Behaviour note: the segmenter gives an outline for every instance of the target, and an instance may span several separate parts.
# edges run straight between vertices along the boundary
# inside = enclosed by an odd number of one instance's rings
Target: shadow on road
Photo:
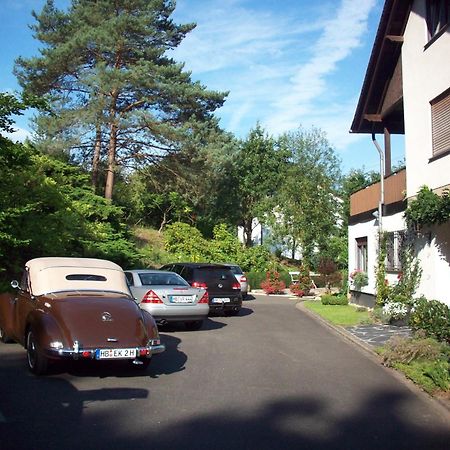
[[[3,389],[0,406],[8,418],[8,423],[0,422],[1,448],[7,450],[44,449],[145,449],[172,450],[176,449],[197,450],[205,449],[224,450],[247,449],[270,450],[278,449],[289,450],[309,449],[314,450],[385,450],[394,449],[423,450],[442,450],[448,447],[450,432],[432,426],[428,423],[414,424],[405,417],[404,404],[408,399],[408,395],[397,392],[381,391],[375,394],[349,416],[337,416],[334,408],[321,399],[310,397],[282,399],[267,403],[252,411],[228,409],[205,414],[200,410],[191,410],[188,420],[174,420],[161,424],[153,409],[148,410],[148,424],[138,432],[129,433],[119,425],[126,422],[126,415],[130,413],[129,403],[124,409],[97,408],[95,413],[82,417],[89,412],[89,402],[139,399],[147,397],[148,393],[145,389],[128,389],[120,388],[78,391],[67,381],[55,378],[35,378],[24,375],[13,383],[22,390],[20,395],[14,390]]]

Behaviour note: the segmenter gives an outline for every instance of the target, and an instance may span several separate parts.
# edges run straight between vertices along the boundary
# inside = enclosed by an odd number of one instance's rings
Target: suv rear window
[[[232,265],[234,266],[226,266],[234,273],[232,274],[238,275],[242,275],[243,273],[242,269],[238,266]]]
[[[233,275],[230,270],[219,267],[209,266],[204,267],[195,269],[195,278],[199,277],[201,280],[206,282],[210,280],[230,280]]]

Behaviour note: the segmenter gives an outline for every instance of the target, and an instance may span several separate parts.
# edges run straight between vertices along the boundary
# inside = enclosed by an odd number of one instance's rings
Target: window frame
[[[356,269],[367,273],[368,267],[368,240],[367,236],[363,237],[355,238],[356,250]]]
[[[432,154],[431,161],[450,153],[450,87],[430,101],[431,128]]]
[[[406,236],[406,232],[403,230],[396,230],[398,231],[387,232],[386,251],[386,256],[385,265],[386,271],[398,273],[402,272],[402,252],[404,248]],[[391,236],[392,238],[390,243]],[[388,246],[391,245],[391,248]]]

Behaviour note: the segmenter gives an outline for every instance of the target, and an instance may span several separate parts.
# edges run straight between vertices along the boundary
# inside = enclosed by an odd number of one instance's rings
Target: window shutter
[[[450,149],[450,90],[448,90],[431,102],[432,124],[433,157]]]

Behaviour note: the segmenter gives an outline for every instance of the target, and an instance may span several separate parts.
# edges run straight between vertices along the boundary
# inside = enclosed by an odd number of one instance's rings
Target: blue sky
[[[225,104],[217,113],[222,127],[243,139],[259,120],[269,134],[275,136],[286,131],[315,126],[326,132],[328,139],[342,160],[342,167],[345,172],[352,168],[364,168],[368,170],[379,170],[378,154],[369,135],[350,135],[348,131],[352,121],[383,5],[383,0],[283,0],[178,0],[173,20],[179,23],[194,22],[198,25],[173,53],[174,58],[185,63],[193,78],[211,89],[231,91]],[[13,91],[19,89],[12,71],[15,58],[22,56],[28,57],[37,54],[38,45],[27,25],[33,23],[31,10],[40,11],[45,0],[0,0],[2,7],[0,11],[0,37],[3,44],[0,69],[0,91]],[[403,144],[401,139],[394,139],[392,153],[393,164],[403,158]],[[18,136],[26,134],[31,128],[27,116],[17,120]],[[55,0],[55,4],[62,8],[68,4],[68,0]]]

